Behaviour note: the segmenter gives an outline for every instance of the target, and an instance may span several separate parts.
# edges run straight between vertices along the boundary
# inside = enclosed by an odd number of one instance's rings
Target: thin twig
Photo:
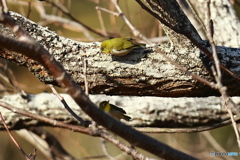
[[[203,32],[204,30],[206,34],[206,28],[203,22],[200,18],[195,9],[190,1],[191,0],[186,0],[186,1],[188,4],[194,16],[197,20],[203,30]],[[204,34],[204,39],[206,39],[206,37]]]
[[[17,147],[23,155],[27,160],[33,160],[36,158],[33,159],[27,155],[18,143],[13,136],[9,130],[2,116],[1,111],[0,113],[0,118],[9,135],[12,140]]]
[[[11,69],[8,67],[8,63],[5,61],[4,60],[5,64],[1,63],[0,64],[0,77],[1,81],[0,84],[2,87],[4,91],[4,92],[17,93],[21,92],[21,89],[19,88],[19,84],[16,79],[16,78],[13,73]]]
[[[210,133],[211,132],[203,132],[202,135],[204,136],[208,143],[210,143],[215,150],[219,152],[227,152],[215,139]],[[228,160],[233,160],[235,159],[230,156],[224,157],[226,156],[222,156],[223,159]]]
[[[222,75],[221,74],[220,65],[216,50],[216,46],[214,41],[213,39],[214,31],[213,22],[211,18],[210,5],[210,0],[207,0],[206,5],[207,3],[207,12],[206,16],[207,22],[207,33],[206,33],[211,45],[213,56],[213,61],[214,59],[216,69],[219,83],[221,82]]]
[[[49,86],[51,89],[54,95],[56,95],[59,100],[61,101],[64,106],[68,111],[71,115],[79,121],[81,125],[86,127],[90,124],[87,123],[74,112],[68,105],[63,97],[59,94],[58,93],[53,86],[54,85],[49,85]]]
[[[32,8],[31,4],[32,4],[30,0],[28,3],[28,11],[26,17],[27,18],[29,18],[31,11],[31,6]]]
[[[57,4],[51,1],[47,0],[45,0],[46,2],[52,5],[52,6],[57,8],[58,9],[67,16],[74,21],[78,23],[88,30],[89,31],[94,33],[100,36],[106,37],[107,35],[102,34],[104,33],[99,32],[96,30],[88,26],[77,19],[67,10],[64,8],[63,8]]]
[[[192,77],[192,78],[197,80],[215,89],[216,89],[216,87],[214,83],[213,82],[209,82],[209,81],[189,71],[180,65],[178,64],[166,55],[166,53],[160,50],[158,47],[154,46],[154,48],[156,51],[157,52],[161,54],[164,58],[181,71]]]
[[[227,104],[229,104],[225,101],[223,102],[224,104],[223,105],[227,110],[230,116],[234,131],[235,131],[235,134],[236,136],[239,149],[240,149],[240,139],[238,127],[237,127],[235,119],[233,118],[233,114],[231,108],[229,108]]]
[[[42,127],[41,127],[31,126],[33,127],[29,127],[25,132],[21,132],[23,137],[24,135],[29,141],[29,142],[33,144],[39,141],[45,141],[43,142],[47,143],[48,147],[41,145],[43,143],[39,142],[39,146],[42,152],[45,152],[45,155],[48,155],[46,159],[65,160],[77,160],[67,151],[66,151],[57,138],[49,132]],[[32,138],[29,138],[29,135],[31,135]],[[28,134],[24,133],[27,132],[28,132]],[[30,130],[30,133],[29,132]]]
[[[176,26],[175,26],[170,23],[160,16],[154,12],[149,8],[140,0],[134,0],[138,2],[140,6],[157,19],[163,24],[177,33],[182,34],[188,38],[193,44],[206,54],[209,58],[209,59],[213,61],[213,56],[211,52],[206,48],[194,37],[193,37],[191,33],[187,32],[185,31],[187,30],[180,28],[182,27]],[[240,84],[240,78],[228,69],[223,65],[220,62],[220,68],[227,72],[228,74],[236,80],[236,83]]]
[[[114,16],[118,17],[122,14],[120,13],[109,10],[108,9],[97,6],[96,9],[99,10],[112,14]]]
[[[9,12],[8,7],[6,1],[7,0],[1,0],[1,2],[3,6],[3,10],[6,14],[7,13]]]
[[[191,133],[207,131],[222,127],[228,125],[230,125],[232,123],[231,119],[224,121],[216,124],[204,126],[197,127],[191,128],[159,128],[143,127],[135,127],[135,129],[144,133]],[[240,121],[240,118],[238,117],[234,119],[236,120],[234,121]]]
[[[43,25],[47,25],[49,23],[55,23],[62,24],[62,27],[66,28],[70,30],[77,31],[82,31],[82,32],[87,38],[92,39],[93,39],[92,35],[88,32],[86,28],[80,24],[72,20],[62,17],[59,16],[61,15],[56,15],[52,14],[50,15],[46,13],[45,8],[44,8],[42,3],[38,2],[36,3],[34,3],[34,5],[35,9],[39,12],[40,16],[42,19],[39,23]],[[53,10],[55,9],[57,8],[53,8]]]
[[[87,60],[85,54],[83,57],[83,66],[84,64],[83,69],[84,78],[85,88],[85,94],[88,95],[89,95],[89,91],[87,77]]]
[[[108,35],[108,32],[107,34],[106,28],[104,24],[102,15],[100,9],[100,8],[102,8],[97,6],[96,8],[98,16],[98,17],[100,24],[102,30],[105,35]]]
[[[64,128],[73,131],[81,133],[92,136],[99,137],[103,138],[116,146],[123,151],[127,153],[136,159],[146,160],[150,158],[146,157],[134,149],[133,149],[129,146],[126,145],[114,137],[113,135],[106,131],[99,128],[95,128],[93,129],[75,125],[67,124],[61,121],[53,120],[47,117],[33,113],[23,109],[15,107],[9,104],[2,101],[0,101],[0,106],[9,110],[10,110],[15,113],[18,114],[29,117],[36,120],[58,127]]]
[[[67,91],[67,92],[82,109],[86,113],[98,124],[113,132],[126,140],[130,143],[151,153],[155,155],[169,160],[173,160],[177,159],[179,160],[192,159],[196,159],[196,158],[182,152],[158,141],[155,139],[139,132],[113,118],[97,107],[82,90],[81,88],[64,69],[62,65],[55,59],[53,55],[50,55],[48,51],[42,46],[34,40],[27,34],[24,31],[22,35],[20,35],[21,31],[18,31],[21,27],[16,24],[9,14],[0,13],[1,21],[4,25],[8,25],[11,30],[15,33],[20,40],[10,38],[0,35],[0,45],[5,48],[11,51],[15,51],[24,55],[31,59],[36,61],[44,67],[55,79],[61,87]],[[122,149],[128,149],[125,144]],[[135,150],[130,149],[133,153]],[[134,152],[132,156],[135,156]]]
[[[210,8],[211,0],[207,0],[206,3],[206,8],[207,12],[206,16],[207,24],[207,36],[211,45],[212,50],[213,54],[213,58],[215,65],[215,69],[213,66],[212,68],[213,74],[217,83],[216,85],[218,89],[222,96],[222,103],[225,107],[227,110],[231,118],[232,123],[235,133],[236,136],[239,149],[240,149],[240,139],[239,132],[237,128],[236,123],[233,117],[233,114],[231,109],[235,109],[237,111],[237,115],[240,115],[239,111],[236,108],[236,106],[229,96],[227,94],[227,88],[224,86],[223,86],[221,81],[222,77],[222,76],[220,68],[220,63],[217,55],[215,41],[214,43],[213,36],[214,32],[213,27],[213,25],[211,17],[211,12]]]
[[[111,0],[113,4],[114,4],[116,9],[117,9],[119,16],[121,16],[125,22],[131,30],[134,36],[138,37],[144,40],[146,43],[151,44],[152,44],[151,40],[150,42],[149,39],[142,34],[141,33],[139,30],[134,27],[127,17],[126,17],[118,4],[118,0]]]
[[[105,155],[106,156],[111,160],[113,160],[115,158],[109,154],[106,147],[106,140],[105,139],[101,139],[101,143],[102,149]]]

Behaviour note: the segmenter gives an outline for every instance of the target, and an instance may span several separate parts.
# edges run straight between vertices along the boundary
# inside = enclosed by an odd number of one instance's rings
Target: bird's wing
[[[137,46],[131,39],[128,39],[130,40],[124,41],[123,46],[124,49],[129,49],[133,48]]]
[[[123,109],[111,104],[112,109],[116,110],[124,114],[126,114],[126,113]]]

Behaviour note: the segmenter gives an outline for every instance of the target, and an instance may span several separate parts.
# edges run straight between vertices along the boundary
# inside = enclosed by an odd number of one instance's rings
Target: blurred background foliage
[[[209,155],[210,151],[218,152],[218,145],[222,146],[227,152],[238,152],[238,149],[234,132],[231,126],[227,126],[207,132],[200,133],[168,134],[148,134],[151,136],[175,148],[202,159],[212,159]],[[43,20],[36,9],[36,3],[41,3],[43,6],[47,14],[54,15],[70,19],[57,9],[53,7],[48,3],[35,0],[8,0],[9,10],[19,13],[27,17],[33,21],[43,26],[47,26],[53,31],[57,32],[59,35],[70,38],[75,40],[88,42],[93,41],[102,41],[108,38],[106,37],[102,37],[90,32],[92,39],[85,37],[81,29],[65,24]],[[78,158],[89,157],[88,159],[108,159],[105,157],[94,158],[94,156],[100,156],[104,155],[101,146],[101,139],[73,132],[68,130],[57,128],[46,127],[47,130],[57,137],[66,150],[70,152],[74,157]],[[60,5],[65,6],[74,17],[82,22],[98,31],[102,31],[96,8],[96,6],[102,7],[113,11],[117,11],[111,1],[112,0],[52,0]],[[161,37],[163,35],[162,30],[158,22],[141,8],[134,0],[120,0],[119,4],[123,12],[136,28],[139,29],[142,34],[149,38]],[[2,61],[2,63],[7,64],[12,69],[20,88],[26,92],[34,94],[44,92],[50,92],[49,87],[42,83],[31,74],[26,68],[20,67],[12,63]],[[105,27],[109,34],[113,36],[131,37],[136,38],[121,17],[116,17],[108,13],[102,11],[102,16]],[[0,160],[20,159],[24,159],[24,158],[16,147],[12,142],[6,132],[0,132],[1,139],[0,140],[1,145],[0,150]],[[112,156],[122,155],[115,159],[123,160],[131,160],[132,158],[124,153],[114,146],[108,143],[107,142],[107,147]],[[32,152],[35,147],[14,133],[18,141],[26,152],[28,153]],[[47,158],[37,151],[37,160],[44,160]],[[213,159],[233,159],[238,157],[216,157]],[[211,133],[218,144],[212,143],[211,140],[211,136],[207,133]],[[155,157],[154,155],[145,154],[148,156]],[[141,153],[146,153],[140,149]],[[238,8],[238,14],[240,13]]]

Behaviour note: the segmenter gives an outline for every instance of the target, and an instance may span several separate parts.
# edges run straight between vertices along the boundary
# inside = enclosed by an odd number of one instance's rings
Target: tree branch
[[[84,70],[82,58],[85,53],[88,60],[87,77],[89,84],[89,94],[98,94],[100,93],[114,95],[121,95],[162,96],[166,97],[169,96],[173,97],[182,96],[200,96],[219,95],[218,92],[200,83],[178,70],[167,61],[163,57],[151,50],[151,45],[145,51],[136,49],[129,55],[125,57],[112,57],[99,52],[99,42],[91,43],[86,43],[74,41],[67,38],[61,37],[55,33],[32,22],[13,12],[12,15],[23,28],[27,31],[51,53],[62,64],[68,73],[72,75],[74,80],[84,88]],[[183,48],[167,44],[159,46],[162,51],[166,52],[169,57],[174,60],[180,65],[192,72],[197,74],[203,78],[212,81],[213,79],[212,75],[208,72],[208,68],[212,65],[204,54],[202,54],[200,50],[190,43]],[[40,64],[33,60],[14,52],[1,49],[1,57],[5,58],[18,64],[25,66],[42,81],[46,83],[57,84],[53,77],[49,75],[47,71]],[[226,66],[237,75],[240,76],[239,59],[240,49],[222,47],[218,46],[217,50],[222,64]],[[223,84],[229,88],[229,95],[240,95],[240,90],[234,79],[228,76],[223,76]],[[7,29],[1,26],[0,30],[5,34],[9,36],[13,34]]]
[[[132,119],[130,122],[122,121],[126,124],[135,127],[148,127],[173,128],[186,128],[193,127],[216,126],[215,123],[220,123],[229,119],[228,112],[221,106],[220,97],[196,98],[170,98],[148,97],[132,97],[130,98],[114,96],[94,95],[96,96],[90,95],[91,100],[96,104],[98,104],[104,100],[110,100],[111,103],[123,108]],[[23,97],[19,94],[13,95],[6,95],[0,100],[6,103],[31,111],[40,115],[47,116],[54,120],[60,120],[68,124],[78,124],[78,121],[67,112],[66,111],[61,103],[53,94],[46,93],[42,93],[37,95],[28,95],[27,97]],[[20,129],[30,126],[49,125],[46,123],[42,123],[38,121],[27,118],[0,108],[0,110],[4,115],[8,115],[5,119],[10,129]],[[91,120],[77,105],[69,95],[61,94],[75,113],[85,120]],[[238,106],[240,105],[240,101],[239,97],[233,97],[232,100]],[[5,129],[0,124],[0,130]]]
[[[15,52],[18,52],[36,61],[46,68],[49,73],[55,78],[57,82],[74,100],[82,109],[86,113],[98,124],[103,126],[110,131],[115,133],[137,147],[141,148],[154,154],[160,157],[167,159],[197,159],[172,148],[150,137],[139,132],[111,117],[105,113],[94,104],[85,94],[79,86],[66,72],[59,62],[51,55],[38,43],[34,41],[26,34],[22,34],[22,31],[19,26],[15,24],[10,15],[5,13],[1,13],[0,16],[1,22],[6,25],[7,24],[17,35],[19,40],[12,39],[1,36],[0,40],[0,44],[2,47]],[[16,46],[12,46],[13,43]],[[15,25],[8,25],[13,24]]]

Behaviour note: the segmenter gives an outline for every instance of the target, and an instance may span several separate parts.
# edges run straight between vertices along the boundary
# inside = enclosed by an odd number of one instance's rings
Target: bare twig
[[[62,24],[63,27],[73,30],[78,31],[80,30],[87,38],[92,39],[94,39],[93,38],[86,28],[80,24],[72,20],[70,20],[66,18],[51,14],[52,15],[47,14],[44,7],[43,7],[42,3],[38,2],[37,1],[34,5],[36,9],[39,13],[40,15],[43,20],[40,22],[39,23],[46,25],[48,23],[53,23],[57,22],[58,24]]]
[[[228,125],[230,125],[232,123],[231,119],[224,121],[216,124],[204,126],[191,128],[159,128],[143,127],[135,127],[135,129],[144,133],[189,133],[200,132],[207,131],[222,127]],[[240,120],[240,118],[235,118],[234,120],[239,122]]]
[[[105,139],[101,139],[101,143],[102,149],[105,155],[106,156],[111,160],[113,160],[115,158],[109,154],[106,147],[106,140]]]
[[[202,134],[208,142],[209,143],[210,143],[215,150],[219,152],[227,152],[214,138],[210,133],[211,132],[203,132]],[[235,159],[230,156],[226,156],[228,157],[223,156],[222,158],[226,160],[233,160]]]
[[[98,17],[100,24],[101,27],[104,34],[107,35],[108,34],[106,30],[106,28],[104,24],[101,12],[99,8],[101,8],[97,6],[96,8],[98,16]]]
[[[15,139],[9,130],[2,116],[1,111],[0,114],[0,118],[9,135],[12,140],[17,147],[27,160],[34,160],[35,158],[35,156],[29,157],[24,151]]]
[[[220,64],[219,60],[217,56],[216,47],[215,43],[213,39],[213,24],[211,18],[210,4],[211,2],[212,1],[208,0],[206,2],[207,15],[206,13],[206,19],[208,23],[207,28],[207,36],[210,42],[213,54],[213,59],[215,64],[216,70],[213,66],[212,68],[214,77],[215,77],[217,89],[218,89],[222,96],[223,105],[227,110],[231,118],[232,123],[236,136],[238,144],[239,150],[240,148],[240,139],[239,132],[237,128],[236,123],[233,117],[233,115],[231,109],[233,109],[237,111],[237,113],[238,117],[240,114],[238,110],[236,109],[236,105],[234,103],[227,94],[227,88],[224,86],[223,86],[221,81],[222,77],[221,71],[220,68]]]
[[[181,26],[185,24],[182,23],[182,20],[179,16],[180,20],[178,23],[178,26],[176,26],[170,23],[162,17],[156,13],[154,12],[150,9],[140,0],[136,0],[142,8],[146,10],[149,13],[156,18],[163,24],[174,31],[174,32],[185,35],[192,43],[206,54],[209,58],[209,59],[213,61],[214,60],[213,57],[212,53],[199,42],[199,41],[200,40],[195,38],[197,37],[192,35],[193,32],[190,32],[186,29]],[[237,76],[223,65],[220,62],[220,68],[227,72],[228,74],[236,80],[236,82],[240,84],[240,78]],[[200,38],[199,35],[198,37]]]
[[[44,116],[29,112],[29,111],[15,107],[7,103],[0,101],[0,106],[9,110],[10,110],[15,113],[35,119],[42,122],[50,124],[54,126],[68,129],[72,131],[73,131],[85,134],[92,136],[100,137],[110,142],[116,146],[123,151],[127,153],[133,157],[140,160],[140,159],[147,160],[148,158],[142,155],[142,154],[128,146],[124,144],[120,141],[118,140],[108,132],[99,128],[95,128],[91,129],[92,128],[86,128],[79,126],[68,124],[65,123],[60,121],[54,120],[51,119]]]
[[[19,84],[16,79],[16,78],[13,73],[11,69],[8,66],[7,62],[4,61],[5,63],[6,64],[0,63],[0,89],[3,89],[1,90],[0,91],[6,93],[4,92],[9,93],[17,93],[21,92],[21,91],[19,87],[18,88]]]
[[[165,53],[155,46],[154,48],[156,51],[157,52],[161,54],[164,58],[177,68],[188,75],[201,82],[211,87],[216,89],[216,87],[213,82],[210,82],[203,78],[202,78],[199,76],[189,71],[180,65],[178,64],[166,55],[166,53]]]
[[[117,17],[121,16],[121,13],[116,12],[109,10],[108,9],[97,6],[96,8],[99,12],[100,10],[111,14],[112,14],[112,15]]]
[[[84,64],[83,68],[84,66],[83,71],[84,76],[85,90],[85,94],[88,95],[89,95],[88,83],[87,78],[87,61],[86,56],[83,56],[83,66]]]
[[[6,1],[7,0],[1,0],[0,4],[1,2],[3,6],[3,10],[6,14],[7,13],[9,12],[8,7]]]
[[[118,0],[111,0],[113,4],[114,4],[116,9],[117,9],[118,13],[111,11],[108,10],[104,8],[98,7],[98,9],[112,14],[115,16],[121,16],[125,22],[131,30],[134,36],[138,37],[144,40],[146,43],[151,44],[152,44],[152,42],[142,34],[141,34],[139,30],[135,28],[126,16],[125,16],[120,7],[118,4]]]
[[[68,111],[71,115],[79,121],[81,125],[86,127],[90,124],[87,123],[74,112],[68,105],[62,96],[59,94],[58,93],[53,86],[54,85],[49,85],[54,95],[56,95],[59,100],[61,101],[64,106]]]
[[[31,7],[32,2],[30,0],[28,3],[28,11],[26,17],[27,18],[29,18],[31,11],[31,9],[32,5]]]
[[[240,149],[240,139],[238,127],[237,127],[235,119],[232,117],[234,116],[232,112],[231,108],[228,107],[228,103],[226,103],[227,101],[226,102],[224,98],[224,102],[225,102],[223,105],[227,110],[230,116],[234,131],[235,131],[235,134],[236,136],[239,149]]]
[[[218,79],[217,83],[221,83],[221,79],[222,77],[220,68],[220,64],[217,56],[216,47],[215,43],[213,39],[214,30],[213,23],[211,18],[210,5],[210,0],[207,0],[206,5],[207,3],[207,9],[206,20],[208,21],[207,26],[207,33],[206,33],[211,45],[213,54],[213,60],[214,60],[217,73],[217,79]]]
[[[84,127],[80,126],[76,126],[64,123],[64,122],[59,121],[48,118],[44,116],[29,112],[30,111],[25,110],[20,108],[14,107],[11,105],[2,101],[0,101],[0,106],[9,110],[10,110],[15,113],[32,118],[37,120],[51,125],[60,127],[70,129],[68,130],[73,130],[78,132],[94,136],[97,136],[90,132],[92,131]]]
[[[72,20],[75,22],[76,22],[81,25],[89,31],[94,33],[100,36],[106,37],[107,35],[102,34],[104,33],[99,32],[96,30],[88,26],[77,19],[67,10],[65,9],[67,8],[64,8],[53,2],[48,0],[46,0],[46,2],[52,5],[52,6],[57,8],[58,9]]]
[[[9,14],[0,13],[0,19],[3,24],[8,25],[13,32],[17,35],[18,40],[1,36],[0,37],[0,43],[1,47],[5,48],[11,51],[15,51],[23,54],[31,59],[35,60],[41,64],[53,76],[54,76],[59,85],[66,90],[68,94],[72,96],[75,101],[82,109],[86,113],[98,124],[103,126],[107,129],[113,132],[123,138],[127,140],[130,144],[134,144],[138,147],[150,152],[155,155],[166,159],[172,160],[179,159],[177,160],[188,159],[196,159],[196,158],[181,152],[166,145],[152,138],[137,131],[113,118],[97,107],[82,90],[78,84],[69,76],[60,63],[43,47],[37,43],[29,36],[20,30],[20,26],[16,25],[15,23]],[[125,144],[123,148],[126,148]]]
[[[48,147],[47,152],[51,152],[52,157],[54,157],[54,159],[71,160],[77,160],[72,155],[65,150],[61,144],[56,138],[56,137],[44,129],[45,128],[39,127],[30,127],[27,129],[37,136],[46,143],[48,144]]]
[[[191,0],[186,0],[186,1],[188,4],[194,16],[198,22],[199,25],[200,23],[200,27],[199,26],[195,26],[198,27],[196,28],[198,31],[199,33],[199,29],[198,28],[202,28],[203,32],[204,30],[206,34],[206,28],[203,22],[200,18],[193,6],[191,2],[189,1]],[[201,38],[206,39],[206,35],[201,31],[200,32]]]

